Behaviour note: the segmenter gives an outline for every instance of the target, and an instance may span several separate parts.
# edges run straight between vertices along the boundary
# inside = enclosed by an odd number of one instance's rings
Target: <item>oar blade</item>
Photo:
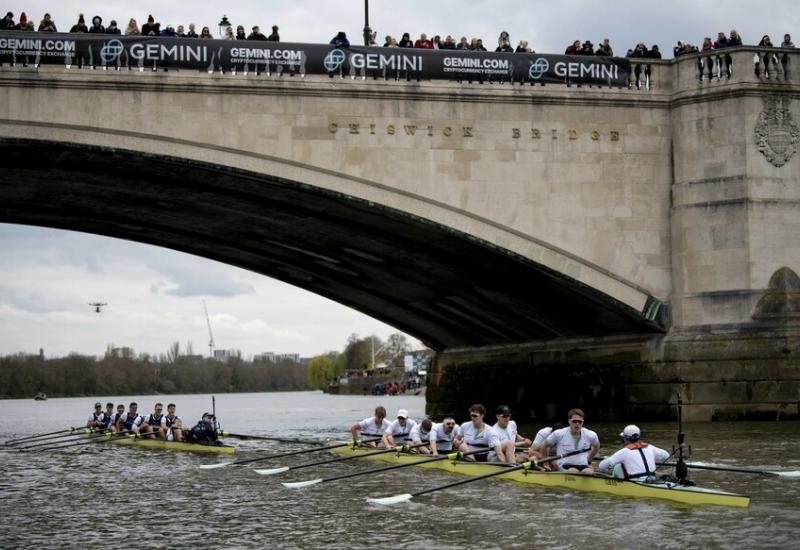
[[[800,471],[789,471],[783,472],[774,471],[770,472],[770,473],[778,475],[783,477],[796,478],[800,478]]]
[[[199,468],[208,470],[209,469],[216,469],[225,467],[234,463],[235,462],[229,461],[227,462],[222,462],[214,464],[210,464],[200,465]]]
[[[260,475],[264,475],[266,476],[279,474],[288,471],[290,468],[287,466],[280,467],[268,469],[255,469],[254,472]]]
[[[401,503],[409,501],[414,497],[410,494],[399,494],[393,496],[381,498],[366,498],[367,502],[376,504],[385,505],[392,505]]]
[[[294,489],[307,487],[315,485],[324,481],[320,478],[321,479],[316,479],[298,482],[283,482],[282,485],[287,488],[294,488]]]

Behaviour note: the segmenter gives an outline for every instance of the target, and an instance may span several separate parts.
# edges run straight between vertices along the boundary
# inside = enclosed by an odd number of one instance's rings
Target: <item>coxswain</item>
[[[117,405],[117,409],[115,413],[110,416],[108,426],[108,430],[115,433],[118,431],[118,420],[120,420],[123,415],[125,411],[125,406],[121,403]]]
[[[146,416],[140,416],[133,426],[133,432],[137,434],[146,435],[154,434],[156,432],[160,430],[163,416],[163,404],[159,402],[154,405],[154,412]]]
[[[542,446],[547,437],[554,431],[564,428],[565,426],[560,423],[555,423],[551,426],[548,426],[540,429],[536,434],[527,455],[527,460],[538,460],[546,457],[542,452]],[[551,470],[558,467],[552,462],[544,462],[539,467],[545,470]],[[550,452],[550,456],[555,456],[554,452]]]
[[[161,423],[159,430],[159,434],[162,439],[166,440],[183,441],[182,428],[182,421],[176,414],[176,405],[170,402],[167,406],[167,414],[162,416]]]
[[[354,442],[360,442],[361,445],[375,447],[377,442],[373,441],[363,442],[359,438],[380,438],[389,426],[389,422],[386,419],[387,412],[383,406],[377,406],[374,412],[374,416],[365,419],[351,426],[351,432]]]
[[[599,471],[612,469],[613,476],[620,479],[631,479],[642,478],[646,481],[654,479],[656,464],[667,462],[671,455],[666,451],[641,440],[641,430],[635,425],[627,425],[620,435],[626,443],[625,447],[601,461],[598,467]]]
[[[128,433],[132,432],[134,424],[137,422],[140,417],[138,414],[138,404],[135,402],[131,402],[127,411],[120,416],[117,421],[117,433]]]
[[[103,430],[106,425],[106,421],[105,414],[102,410],[102,405],[100,402],[96,402],[94,406],[94,412],[90,413],[87,420],[86,427],[95,430]]]
[[[585,452],[577,454],[564,459],[558,460],[558,470],[577,473],[592,474],[593,470],[591,463],[599,451],[599,438],[595,432],[584,427],[585,415],[581,409],[574,408],[568,412],[568,427],[553,431],[545,440],[541,449],[542,454],[546,457],[550,448],[555,447],[557,455],[561,455],[583,449],[589,449]]]
[[[470,461],[487,462],[489,458],[489,452],[494,451],[493,460],[505,464],[506,460],[497,432],[489,425],[484,422],[486,410],[482,404],[474,404],[469,409],[470,420],[462,424],[460,428],[461,433],[458,441],[459,445],[458,449],[463,452],[470,452],[483,449],[487,452],[471,454],[464,458]]]
[[[399,409],[395,420],[389,423],[389,425],[385,430],[379,447],[390,448],[395,447],[397,443],[404,443],[407,441],[411,431],[417,424],[415,420],[408,418],[408,411],[405,409]]]
[[[454,448],[454,440],[460,436],[460,427],[456,425],[455,420],[451,417],[447,417],[441,422],[432,426],[430,438],[430,444],[431,454],[436,455],[440,453],[446,454],[452,452]]]
[[[496,410],[496,423],[493,427],[499,437],[506,463],[515,463],[517,459],[516,449],[517,445],[526,447],[531,445],[531,440],[519,435],[516,423],[511,417],[512,413],[509,407],[505,405],[501,405]],[[489,460],[494,461],[494,452],[489,454]],[[523,460],[524,454],[520,453],[519,457]]]
[[[413,427],[408,437],[412,445],[429,444],[430,442],[431,433],[433,422],[427,418]],[[428,454],[432,453],[429,446],[420,446],[410,449],[411,453]]]
[[[214,424],[215,418],[213,414],[207,412],[202,415],[201,420],[190,430],[184,433],[184,437],[187,442],[208,445],[222,445],[218,440],[218,436]]]

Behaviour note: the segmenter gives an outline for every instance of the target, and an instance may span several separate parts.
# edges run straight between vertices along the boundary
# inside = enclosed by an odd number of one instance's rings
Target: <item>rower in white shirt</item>
[[[509,407],[505,405],[501,405],[496,410],[496,416],[497,422],[492,428],[497,432],[505,458],[505,463],[517,463],[516,446],[531,446],[531,441],[518,434],[516,422],[511,419],[512,412]],[[489,461],[495,461],[496,454],[493,452],[489,454]],[[520,453],[520,462],[524,462],[526,457],[523,453]]]
[[[182,431],[182,420],[176,414],[176,405],[170,402],[167,406],[167,414],[162,416],[159,431],[160,439],[168,440],[181,441],[183,440]]]
[[[412,445],[418,445],[422,443],[430,444],[430,441],[433,422],[427,418],[415,426],[410,432],[408,438]],[[428,446],[421,446],[410,449],[410,453],[428,454],[432,452]]]
[[[488,455],[490,451],[494,451],[495,455],[495,460],[499,462],[505,462],[506,460],[499,438],[495,430],[483,420],[486,412],[485,407],[480,404],[470,406],[469,413],[471,420],[462,424],[460,429],[459,450],[463,452],[469,452],[485,448],[487,452],[473,454],[463,457],[467,460],[472,461],[485,462],[489,460]]]
[[[118,420],[120,420],[123,415],[125,411],[125,405],[120,403],[117,406],[116,412],[112,414],[109,420],[108,429],[112,432],[117,432],[118,428]]]
[[[543,445],[547,437],[554,431],[564,428],[565,426],[560,423],[555,423],[551,426],[545,427],[539,430],[536,434],[530,448],[527,453],[527,460],[538,460],[546,457],[542,452]],[[547,462],[540,464],[539,468],[546,470],[552,470],[557,468],[554,462]],[[552,448],[549,456],[555,456],[554,450]]]
[[[154,405],[154,412],[146,416],[141,416],[134,422],[132,431],[135,433],[145,435],[153,434],[159,431],[162,423],[163,416],[163,404],[159,402]]]
[[[408,418],[408,411],[405,409],[399,409],[396,419],[390,423],[384,432],[380,446],[386,448],[395,447],[397,443],[403,443],[407,441],[411,431],[417,424],[415,420]]]
[[[635,425],[627,425],[620,435],[628,445],[599,463],[598,469],[603,470],[613,469],[614,477],[622,479],[648,479],[655,476],[656,464],[665,462],[672,456],[666,451],[641,440],[641,430]]]
[[[386,419],[386,409],[382,406],[376,406],[373,417],[367,418],[357,423],[352,425],[350,430],[353,437],[353,442],[359,442],[361,445],[375,447],[377,443],[374,438],[382,437],[384,433],[389,426],[389,422]],[[361,437],[373,439],[374,440],[365,442],[361,441]]]
[[[542,453],[546,456],[550,447],[555,447],[558,455],[584,449],[587,451],[558,461],[558,470],[588,474],[593,474],[592,460],[599,451],[599,438],[595,432],[583,427],[585,416],[582,410],[577,408],[569,411],[568,416],[569,426],[553,432],[547,437],[542,447]]]
[[[430,448],[433,455],[444,454],[451,453],[454,449],[454,441],[460,437],[461,432],[460,427],[456,425],[455,421],[452,417],[444,418],[443,423],[433,424],[430,437]]]
[[[122,414],[117,420],[117,433],[130,433],[133,431],[133,427],[141,417],[138,413],[138,404],[132,401],[129,405],[128,411]]]
[[[100,402],[96,402],[94,406],[94,412],[89,415],[87,420],[86,427],[95,430],[101,430],[105,427],[106,423],[106,419],[105,414],[102,410],[102,405]]]

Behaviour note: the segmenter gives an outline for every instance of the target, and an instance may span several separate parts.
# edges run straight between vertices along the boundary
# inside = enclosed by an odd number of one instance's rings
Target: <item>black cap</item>
[[[108,407],[113,407],[114,405],[115,404],[111,402],[107,402],[106,405]]]
[[[213,414],[209,412],[204,412],[206,413],[203,413],[202,417],[209,417],[214,418],[214,416]]]
[[[496,414],[501,415],[508,415],[512,414],[510,408],[506,405],[500,405],[496,410]]]

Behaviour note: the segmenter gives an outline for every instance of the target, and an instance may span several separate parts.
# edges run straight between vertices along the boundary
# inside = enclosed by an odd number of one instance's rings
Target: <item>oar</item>
[[[267,455],[250,459],[222,462],[215,464],[208,464],[199,466],[200,469],[214,469],[221,468],[232,465],[238,465],[261,461],[313,452],[322,451],[353,445],[353,442],[349,442],[332,445],[322,446],[309,449],[276,454]],[[376,440],[361,440],[364,441],[378,441]]]
[[[253,435],[232,433],[227,431],[223,431],[219,434],[223,437],[232,437],[244,440],[252,439],[255,440],[264,440],[291,443],[313,444],[318,445],[319,441],[306,440],[300,439],[290,439],[274,437]]]
[[[415,448],[429,445],[429,443],[420,443],[410,446],[406,445],[402,445],[392,448],[379,450],[342,457],[292,466],[285,466],[269,469],[257,469],[253,471],[260,475],[272,475],[281,473],[292,470],[304,469],[309,467],[345,461],[395,452],[400,453]]]
[[[488,448],[483,448],[467,452],[461,452],[457,451],[444,455],[417,461],[399,464],[357,472],[335,476],[328,478],[322,478],[298,482],[282,483],[286,488],[301,488],[311,486],[320,483],[335,481],[392,470],[444,460],[450,460],[454,461],[465,456],[476,454],[487,453],[492,450]]]
[[[44,439],[48,440],[40,444],[39,440],[35,441],[33,445],[27,445],[27,444],[16,446],[17,449],[21,451],[28,450],[51,445],[69,442],[72,438],[81,437],[87,435],[98,434],[104,432],[97,432],[89,428],[75,430],[75,433],[60,436],[44,438]],[[67,441],[58,441],[63,439]]]
[[[66,448],[81,445],[85,445],[107,437],[109,438],[114,437],[115,433],[108,431],[104,432],[100,432],[89,434],[85,438],[72,442],[68,441],[58,442],[50,442],[50,446],[39,449],[39,451],[45,451]],[[18,449],[22,452],[32,449],[34,447],[27,447],[29,448]]]
[[[43,438],[47,436],[52,436],[58,434],[72,433],[83,428],[77,428],[71,427],[66,430],[62,429],[57,431],[46,433],[38,434],[31,436],[10,440],[5,443],[8,445],[15,445],[19,443],[35,439]]]
[[[785,477],[800,477],[800,471],[772,471],[743,468],[737,468],[718,466],[705,465],[690,463],[686,463],[686,466],[691,469],[698,469],[739,473],[754,474],[772,477],[776,477],[780,476]],[[674,466],[674,463],[664,463],[664,465],[670,466]]]
[[[367,498],[368,502],[386,505],[399,503],[408,501],[415,497],[446,489],[457,486],[506,474],[523,469],[528,470],[533,466],[537,466],[542,463],[549,462],[590,451],[590,447],[580,450],[576,450],[559,456],[546,458],[539,460],[528,461],[524,463],[476,477],[472,477],[436,487],[431,488],[408,494],[402,494],[381,498]]]

